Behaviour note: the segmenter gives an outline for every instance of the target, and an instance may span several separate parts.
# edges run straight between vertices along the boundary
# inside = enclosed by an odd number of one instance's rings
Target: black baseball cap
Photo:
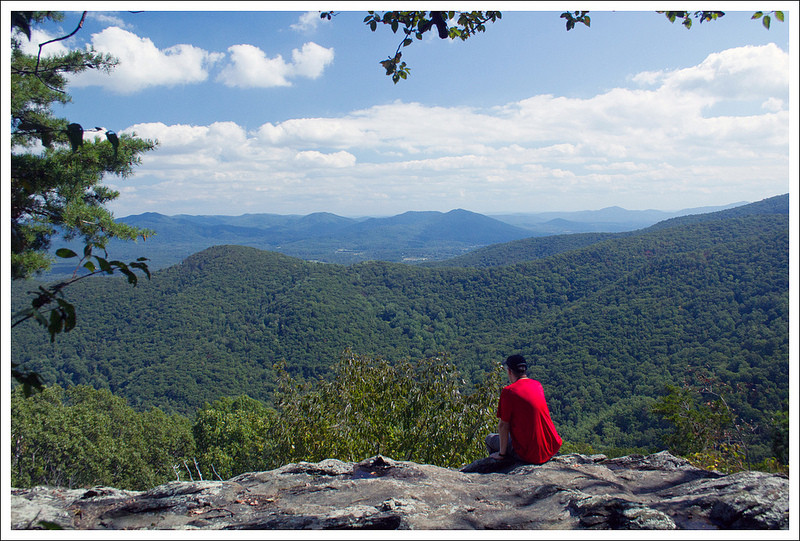
[[[505,364],[514,371],[518,372],[527,369],[527,363],[525,359],[522,355],[516,354],[508,357]]]

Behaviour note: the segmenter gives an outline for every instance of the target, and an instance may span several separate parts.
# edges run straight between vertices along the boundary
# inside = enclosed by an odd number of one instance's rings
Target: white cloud
[[[313,42],[310,42],[303,45],[301,50],[294,49],[292,52],[293,66],[293,74],[300,77],[305,77],[315,79],[319,77],[327,66],[332,63],[334,56],[334,52],[332,48],[325,48]]]
[[[319,11],[309,11],[304,13],[299,17],[298,22],[290,26],[290,28],[297,31],[306,33],[314,31],[322,21]]]
[[[223,56],[219,53],[214,53],[186,44],[180,44],[161,50],[148,38],[142,38],[132,33],[117,27],[109,27],[98,33],[92,35],[91,44],[98,52],[110,53],[120,62],[110,75],[94,70],[84,72],[72,78],[72,84],[76,86],[100,85],[119,93],[128,94],[153,86],[170,86],[202,82],[208,79],[210,67]]]
[[[315,79],[319,77],[327,66],[333,61],[334,55],[333,49],[324,48],[312,42],[308,42],[299,50],[295,48],[292,52],[292,62],[286,62],[281,55],[270,58],[259,48],[252,45],[242,44],[229,47],[230,62],[224,66],[216,80],[230,87],[263,88],[292,85],[289,79],[297,77],[303,77]]]
[[[763,102],[761,106],[764,110],[772,112],[776,112],[781,111],[784,107],[784,100],[779,98],[774,97],[770,97],[765,101]]]
[[[31,28],[31,38],[29,41],[26,35],[20,32],[18,34],[22,52],[29,55],[37,56],[39,53],[39,45],[61,36],[52,35],[38,28]],[[68,48],[64,46],[63,41],[56,41],[42,46],[42,57],[64,54],[68,52]]]
[[[304,148],[310,145],[314,146],[338,148],[365,145],[369,143],[368,128],[359,122],[355,122],[347,118],[304,118],[302,119],[291,119],[275,125],[268,123],[261,126],[258,131],[258,135],[264,142],[274,145],[286,145],[299,148]]]
[[[710,55],[701,63],[693,67],[671,71],[644,72],[637,75],[632,79],[639,83],[652,85],[661,84],[664,91],[679,94],[688,94],[711,97],[715,100],[733,99],[738,100],[757,98],[767,93],[788,94],[789,71],[789,55],[774,43],[761,46],[749,46],[734,48]]]
[[[267,58],[265,53],[260,49],[254,46],[246,44],[232,46],[228,48],[230,61],[222,70],[216,80],[228,86],[249,87],[260,87],[289,86],[290,84],[286,77],[289,71],[288,66],[280,54],[274,58]]]
[[[329,154],[325,154],[317,151],[312,150],[310,151],[301,151],[295,157],[295,161],[314,167],[341,168],[354,166],[356,162],[355,156],[345,151],[341,151]]]
[[[104,87],[119,94],[129,94],[151,87],[202,83],[210,79],[213,68],[227,58],[215,80],[230,87],[261,88],[291,86],[293,78],[317,79],[334,60],[334,50],[309,41],[291,53],[291,61],[287,61],[280,55],[270,57],[258,47],[247,44],[240,44],[229,47],[228,54],[208,51],[189,44],[177,44],[160,50],[149,38],[144,38],[114,25],[92,36],[90,46],[99,52],[108,53],[118,59],[118,64],[109,74],[101,71],[89,70],[73,77],[70,83],[77,87],[94,85]],[[65,52],[64,48],[54,44],[47,47],[48,52]],[[24,46],[35,54],[38,49],[34,44]],[[47,35],[36,34],[36,38],[41,40],[50,39]]]
[[[126,23],[119,17],[115,15],[110,12],[88,12],[87,17],[109,26],[116,26],[122,28],[128,28],[131,26]]]
[[[518,210],[540,210],[568,195],[577,208],[598,208],[616,203],[619,193],[646,201],[641,207],[684,208],[688,193],[721,193],[729,186],[761,193],[768,186],[772,195],[788,191],[789,112],[785,107],[788,82],[784,53],[769,46],[723,51],[690,68],[633,78],[649,82],[649,88],[618,88],[584,99],[539,95],[495,108],[438,107],[404,102],[377,105],[330,118],[298,118],[264,125],[250,132],[231,122],[199,126],[144,124],[132,127],[139,135],[158,139],[162,146],[145,158],[136,178],[157,179],[159,197],[165,198],[161,211],[172,212],[196,193],[218,200],[217,213],[223,213],[227,203],[238,212],[307,212],[322,210],[345,213],[374,205],[374,213],[464,207],[488,213],[495,201],[515,200]],[[737,116],[711,114],[708,105],[735,99],[745,103],[745,113]],[[267,57],[252,47],[256,65],[264,66]],[[277,62],[285,81],[292,70]],[[294,65],[302,65],[303,51],[298,52]],[[131,205],[137,204],[139,195],[130,194]],[[751,198],[738,192],[735,199]]]

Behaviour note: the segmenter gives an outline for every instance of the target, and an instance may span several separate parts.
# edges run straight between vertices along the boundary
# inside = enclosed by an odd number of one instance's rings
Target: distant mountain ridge
[[[689,215],[715,212],[748,204],[746,201],[726,205],[689,208],[676,211],[664,211],[652,209],[642,210],[628,210],[618,206],[613,206],[595,210],[571,211],[552,211],[536,213],[519,213],[503,215],[489,214],[493,218],[528,229],[539,235],[592,232],[615,232],[630,231],[643,228],[668,219]]]
[[[259,213],[244,214],[239,216],[181,214],[169,216],[152,212],[120,218],[120,222],[156,232],[144,242],[111,241],[108,252],[115,259],[129,261],[143,256],[148,258],[151,270],[158,270],[178,263],[190,255],[216,245],[240,245],[278,252],[305,260],[346,264],[375,260],[429,264],[454,258],[496,245],[534,237],[549,237],[568,234],[589,234],[583,238],[575,237],[569,240],[590,243],[602,238],[598,234],[632,231],[647,227],[665,219],[673,219],[697,212],[731,208],[739,204],[720,207],[707,207],[671,212],[653,210],[631,211],[614,206],[595,211],[557,212],[489,216],[462,209],[455,209],[448,212],[428,211],[411,211],[389,217],[348,218],[327,212],[318,212],[306,215]],[[74,263],[57,261],[49,276],[72,274]],[[541,245],[564,245],[563,240],[552,238]],[[79,253],[82,245],[74,241],[70,246]],[[552,248],[545,250],[544,255],[552,253]]]
[[[247,214],[240,216],[209,216],[180,215],[168,216],[156,213],[147,213],[120,218],[120,222],[157,232],[144,242],[111,241],[109,251],[115,259],[130,260],[143,256],[149,258],[151,271],[179,263],[186,257],[215,245],[239,245],[274,251],[307,260],[347,264],[370,260],[403,261],[407,262],[444,259],[456,256],[478,247],[524,238],[530,235],[529,231],[480,214],[461,209],[456,209],[445,213],[434,211],[410,211],[393,217],[375,218],[347,218],[324,212],[305,215]],[[72,273],[73,268],[63,263],[54,267],[54,274]],[[81,248],[76,242],[72,249]]]
[[[600,242],[626,237],[647,231],[663,229],[707,221],[722,220],[735,217],[765,214],[789,214],[789,206],[788,193],[753,203],[724,209],[713,212],[686,214],[668,219],[638,230],[614,233],[602,232],[567,234],[527,238],[480,248],[463,255],[447,260],[426,263],[425,266],[443,267],[447,266],[480,268],[512,264],[524,261],[529,261],[584,247]]]

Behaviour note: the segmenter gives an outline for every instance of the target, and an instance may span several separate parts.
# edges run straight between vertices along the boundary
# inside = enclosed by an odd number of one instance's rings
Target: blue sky
[[[71,39],[48,48],[93,46],[120,59],[111,75],[92,73],[76,77],[69,88],[74,102],[56,111],[76,122],[159,140],[159,149],[146,155],[133,178],[106,180],[122,194],[110,207],[118,217],[150,211],[171,214],[311,213],[324,210],[345,216],[392,215],[408,211],[466,209],[485,214],[595,209],[616,205],[630,209],[674,209],[763,199],[790,191],[790,148],[796,148],[797,109],[790,110],[790,84],[795,84],[797,57],[789,58],[790,33],[797,49],[791,14],[768,30],[749,17],[761,4],[738,2],[718,21],[694,24],[690,31],[656,13],[649,3],[588,3],[593,24],[566,32],[559,5],[537,2],[492,3],[504,17],[465,43],[429,37],[402,50],[411,70],[409,79],[394,85],[378,63],[393,54],[402,36],[382,27],[374,34],[362,23],[368,3],[268,3],[52,2],[50,7],[67,11],[64,21],[34,34],[34,43],[71,32],[80,18],[80,10],[102,7],[119,11],[91,11],[83,28]],[[319,19],[318,9],[340,9],[332,21]],[[12,2],[12,9],[25,9],[24,2]],[[777,4],[777,8],[796,7],[796,3]]]

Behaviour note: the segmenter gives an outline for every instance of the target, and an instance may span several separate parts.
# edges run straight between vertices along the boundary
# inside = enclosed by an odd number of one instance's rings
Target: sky
[[[98,127],[159,141],[157,149],[144,155],[132,178],[107,177],[104,182],[121,193],[109,206],[117,217],[143,213],[238,215],[248,213],[305,214],[328,211],[343,216],[387,216],[409,211],[465,209],[486,214],[587,210],[609,207],[671,210],[758,200],[794,190],[797,122],[796,64],[796,32],[792,26],[794,1],[774,4],[788,10],[785,22],[773,21],[769,31],[750,17],[762,4],[738,2],[720,20],[685,27],[654,12],[651,3],[588,3],[592,24],[566,31],[559,5],[542,2],[492,3],[504,16],[467,41],[441,40],[433,33],[401,50],[410,68],[409,78],[394,85],[378,62],[394,55],[403,36],[386,26],[372,32],[364,23],[366,3],[260,2],[126,2],[49,2],[50,6],[67,12],[63,21],[34,31],[31,46],[73,31],[83,10],[101,7],[112,11],[89,11],[83,27],[70,39],[45,46],[44,52],[90,47],[113,54],[120,63],[111,73],[86,72],[70,80],[71,104],[56,107],[56,113],[87,127]],[[331,20],[320,19],[319,9],[337,9]],[[12,9],[25,9],[26,2],[10,2]]]

